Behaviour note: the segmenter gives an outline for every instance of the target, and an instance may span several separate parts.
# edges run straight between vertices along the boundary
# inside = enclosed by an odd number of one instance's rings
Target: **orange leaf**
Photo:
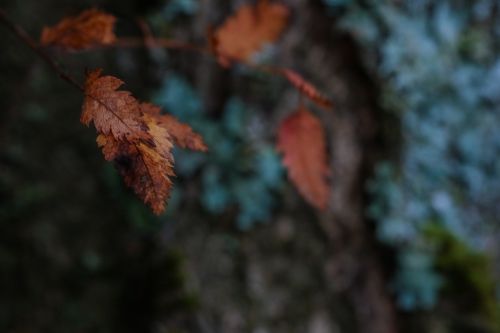
[[[247,5],[241,6],[237,12],[225,21],[225,22],[215,33],[216,42],[212,41],[212,45],[216,45],[216,51],[224,61],[226,57],[243,60],[247,60],[252,54],[261,49],[264,44],[274,42],[280,35],[286,26],[289,15],[289,10],[284,5],[261,0],[255,6]]]
[[[278,150],[283,153],[283,164],[287,168],[290,178],[306,201],[319,209],[325,209],[329,198],[330,188],[326,179],[329,173],[326,150],[325,137],[323,128],[319,120],[309,111],[302,107],[286,118],[281,124],[279,129],[278,146]]]
[[[88,73],[85,88],[85,97],[81,119],[82,123],[88,125],[93,122],[99,134],[97,138],[98,146],[102,148],[105,159],[113,162],[123,177],[126,185],[132,188],[135,192],[145,203],[149,205],[155,214],[161,214],[165,209],[165,202],[169,197],[172,186],[171,178],[175,175],[173,169],[174,159],[171,152],[175,141],[179,146],[197,150],[206,151],[206,147],[202,138],[187,125],[180,122],[172,116],[166,114],[162,115],[159,107],[146,103],[141,103],[133,97],[126,91],[116,91],[124,83],[114,76],[101,76],[101,70],[96,70]]]
[[[165,128],[176,144],[182,148],[188,148],[192,150],[202,151],[204,152],[208,150],[201,136],[193,131],[189,125],[181,123],[177,118],[169,114],[161,114],[161,109],[153,104],[147,103],[141,103],[141,111],[151,116],[157,121],[159,126]]]
[[[80,50],[96,46],[110,44],[117,40],[113,30],[116,18],[111,15],[94,8],[82,12],[79,16],[65,18],[56,25],[52,27],[45,27],[42,32],[41,39],[41,44],[45,46],[51,45],[71,50]]]
[[[124,82],[114,76],[100,76],[103,70],[97,69],[87,74],[87,78],[85,84],[85,97],[82,109],[81,122],[88,126],[92,121],[98,131],[105,134],[112,134],[115,138],[120,139],[125,137],[140,136],[147,128],[140,119],[141,113],[140,107],[138,102],[128,91],[116,91]]]
[[[175,176],[173,169],[173,157],[171,153],[173,146],[165,129],[158,126],[152,122],[148,124],[153,140],[150,142],[142,140],[126,141],[119,141],[110,135],[100,134],[97,139],[98,146],[102,148],[105,159],[110,161],[114,161],[116,167],[124,179],[125,184],[133,189],[136,194],[147,204],[148,204],[154,213],[158,215],[164,211],[166,201],[169,197],[171,189],[173,185],[171,177]]]
[[[310,83],[304,79],[301,75],[294,71],[289,69],[282,69],[281,74],[293,85],[304,95],[316,104],[325,108],[332,108],[332,102],[322,94]]]

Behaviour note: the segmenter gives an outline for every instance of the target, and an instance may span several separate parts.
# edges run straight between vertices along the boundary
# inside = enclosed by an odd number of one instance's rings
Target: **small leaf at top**
[[[255,6],[247,5],[242,5],[235,14],[227,19],[222,26],[217,29],[214,36],[216,40],[211,42],[216,51],[223,63],[227,63],[227,58],[243,60],[249,59],[251,55],[260,50],[265,43],[272,43],[278,38],[286,27],[289,15],[289,9],[284,5],[261,0]]]
[[[80,50],[102,45],[111,44],[117,39],[113,31],[116,18],[113,16],[97,9],[92,9],[86,10],[77,16],[65,18],[56,25],[52,27],[44,27],[40,41],[43,46],[55,46],[69,50]]]

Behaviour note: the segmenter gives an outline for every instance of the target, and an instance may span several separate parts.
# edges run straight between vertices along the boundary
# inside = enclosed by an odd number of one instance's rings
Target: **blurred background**
[[[126,187],[95,145],[95,131],[79,124],[82,94],[57,77],[3,26],[0,32],[0,332],[17,333],[46,332],[169,332],[335,333],[450,332],[500,332],[499,288],[500,148],[500,2],[496,0],[282,0],[293,10],[288,30],[279,41],[255,55],[254,62],[287,66],[300,72],[335,101],[333,113],[311,107],[327,128],[333,188],[329,209],[321,214],[307,205],[288,182],[274,145],[278,123],[297,106],[298,94],[282,79],[243,68],[221,69],[213,59],[193,53],[155,49],[110,49],[79,53],[53,53],[68,72],[83,81],[84,69],[97,67],[124,80],[137,98],[154,102],[201,132],[211,151],[207,154],[176,150],[176,186],[166,214],[156,218]],[[52,25],[62,18],[96,6],[118,16],[117,35],[142,37],[136,19],[146,20],[155,35],[203,45],[207,26],[217,26],[245,1],[203,0],[24,0],[0,0],[0,5],[11,18],[37,39],[44,25]]]

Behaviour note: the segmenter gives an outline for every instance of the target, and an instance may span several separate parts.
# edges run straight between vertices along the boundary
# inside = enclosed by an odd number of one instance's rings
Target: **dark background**
[[[176,150],[176,188],[166,214],[156,218],[124,185],[111,164],[104,161],[95,143],[95,131],[79,124],[82,95],[56,75],[5,27],[0,28],[0,332],[14,333],[49,332],[364,332],[499,332],[498,283],[498,223],[500,219],[500,109],[499,4],[494,0],[464,1],[285,0],[292,12],[289,28],[277,44],[266,46],[253,60],[293,68],[312,81],[335,102],[333,112],[310,107],[326,126],[333,187],[328,211],[319,214],[306,204],[287,180],[274,145],[278,123],[297,106],[298,94],[281,79],[240,67],[222,70],[212,58],[180,51],[137,49],[109,49],[77,53],[51,52],[67,71],[83,82],[85,69],[104,68],[104,73],[121,78],[138,99],[155,102],[202,133],[211,151],[206,155]],[[37,39],[43,27],[94,5],[117,16],[117,35],[142,37],[136,19],[145,19],[157,36],[203,44],[208,25],[216,26],[246,1],[186,0],[126,1],[54,0],[32,1],[1,0],[0,5],[13,20]]]

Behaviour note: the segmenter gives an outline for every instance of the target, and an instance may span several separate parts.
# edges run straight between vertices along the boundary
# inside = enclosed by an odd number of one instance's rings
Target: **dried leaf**
[[[281,124],[279,129],[278,150],[283,153],[283,164],[287,168],[290,178],[306,201],[319,209],[325,209],[329,197],[330,189],[327,179],[329,172],[327,164],[327,157],[324,130],[319,120],[309,111],[302,107],[286,118]]]
[[[232,63],[230,58],[218,52],[219,46],[219,41],[216,35],[216,31],[214,30],[212,26],[209,26],[206,33],[206,37],[208,46],[208,50],[211,54],[215,56],[219,65],[225,68],[229,68],[230,67]]]
[[[173,169],[174,160],[171,151],[173,145],[166,130],[154,123],[154,120],[149,120],[148,125],[152,138],[152,142],[142,140],[128,141],[119,141],[110,135],[100,134],[97,139],[98,146],[101,147],[106,160],[115,162],[116,167],[124,179],[125,184],[133,189],[136,194],[149,206],[155,214],[160,215],[165,209],[166,201],[169,197],[171,189],[173,185],[171,178],[175,176]]]
[[[192,150],[202,151],[204,152],[208,150],[201,136],[192,130],[192,129],[189,125],[181,123],[177,118],[169,114],[161,114],[161,109],[153,104],[147,103],[141,103],[141,109],[143,113],[153,116],[161,127],[165,128],[176,144],[182,148],[188,148]]]
[[[293,85],[304,95],[319,106],[326,108],[332,108],[332,102],[322,94],[310,83],[304,79],[301,75],[296,72],[292,70],[286,69],[282,69],[281,74]]]
[[[79,16],[65,18],[56,25],[52,27],[45,27],[42,32],[41,39],[41,44],[45,46],[51,45],[71,50],[80,50],[90,48],[96,46],[110,44],[117,40],[113,30],[116,17],[94,8],[82,12]]]
[[[115,138],[120,139],[125,137],[140,136],[144,133],[147,128],[141,119],[141,112],[139,103],[128,91],[116,91],[124,82],[113,76],[101,76],[102,70],[98,69],[87,74],[87,78],[85,84],[85,97],[82,110],[81,118],[81,122],[88,126],[92,121],[98,131],[105,134],[112,134]]]
[[[96,70],[88,73],[85,88],[85,97],[81,119],[82,123],[87,125],[93,122],[99,134],[97,138],[98,146],[102,148],[105,159],[113,162],[123,177],[127,186],[133,188],[135,192],[145,203],[149,205],[155,214],[159,214],[163,212],[172,187],[173,168],[174,160],[171,151],[175,142],[182,147],[198,150],[207,151],[202,138],[187,125],[180,122],[170,115],[162,114],[160,108],[151,104],[138,102],[128,91],[116,91],[124,82],[112,76],[101,76],[101,70]]]
[[[227,61],[226,57],[235,59],[246,60],[266,43],[272,43],[278,38],[286,26],[289,15],[289,10],[284,5],[261,0],[255,6],[247,5],[242,5],[235,14],[226,20],[224,24],[215,32],[216,43],[211,42],[216,45],[216,50],[223,62]]]

